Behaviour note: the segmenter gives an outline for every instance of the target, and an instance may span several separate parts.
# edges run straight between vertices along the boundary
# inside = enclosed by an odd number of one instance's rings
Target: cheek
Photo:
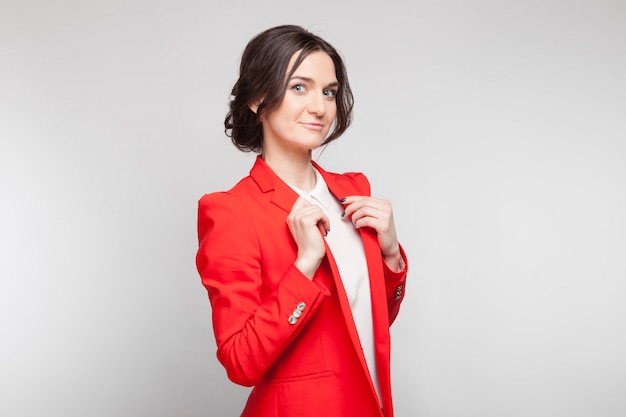
[[[329,106],[328,114],[333,121],[336,117],[337,113],[337,107],[335,102],[333,102],[331,106]]]

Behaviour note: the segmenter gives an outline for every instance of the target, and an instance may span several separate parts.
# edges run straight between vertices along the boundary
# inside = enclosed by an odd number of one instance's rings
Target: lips
[[[301,123],[302,126],[308,129],[316,131],[320,131],[323,129],[324,125],[319,123],[311,122],[313,123]]]

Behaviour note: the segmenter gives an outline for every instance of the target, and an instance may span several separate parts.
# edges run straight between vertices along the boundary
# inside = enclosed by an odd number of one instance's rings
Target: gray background
[[[371,178],[374,195],[393,201],[400,237],[410,257],[411,271],[401,315],[392,329],[394,393],[398,417],[497,416],[622,416],[626,414],[626,259],[626,75],[626,2],[595,0],[337,2],[152,0],[74,1],[1,0],[0,15],[0,416],[77,416],[238,416],[248,391],[229,383],[215,357],[209,303],[194,266],[196,201],[203,193],[228,188],[249,171],[253,156],[238,153],[223,134],[222,120],[245,42],[265,28],[286,22],[303,25],[334,43],[346,60],[357,103],[354,126],[317,158],[328,171],[361,170]]]

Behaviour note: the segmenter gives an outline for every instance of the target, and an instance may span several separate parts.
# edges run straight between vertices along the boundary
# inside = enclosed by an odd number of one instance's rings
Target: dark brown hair
[[[261,153],[263,148],[263,134],[260,116],[265,112],[269,113],[277,108],[283,100],[288,81],[301,63],[311,52],[322,51],[327,53],[333,61],[339,88],[336,97],[337,112],[333,129],[322,144],[326,144],[339,137],[350,125],[352,118],[353,98],[344,64],[339,54],[334,47],[320,37],[298,26],[284,25],[268,29],[255,36],[247,45],[242,55],[239,78],[231,92],[230,110],[224,121],[226,135],[230,137],[235,146],[242,151]],[[291,57],[300,50],[300,52],[289,74],[285,77]],[[256,113],[248,107],[262,99]]]

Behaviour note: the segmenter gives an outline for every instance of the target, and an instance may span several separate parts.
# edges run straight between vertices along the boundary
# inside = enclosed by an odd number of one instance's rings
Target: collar
[[[288,213],[298,197],[298,193],[283,181],[265,162],[259,155],[258,155],[250,172],[250,176],[254,181],[262,192],[271,195],[271,201]],[[316,162],[312,161],[312,164],[316,171],[316,186],[312,192],[319,186],[325,186],[337,199],[341,199],[347,196],[355,193],[354,186],[344,180],[342,182],[342,176],[334,174],[328,173],[321,168]],[[323,181],[318,181],[320,177]]]
[[[314,168],[316,180],[314,188],[310,192],[306,192],[290,184],[288,184],[295,192],[311,203],[314,199],[322,205],[324,209],[328,209],[331,199],[331,194],[325,181],[323,177],[319,171]]]

